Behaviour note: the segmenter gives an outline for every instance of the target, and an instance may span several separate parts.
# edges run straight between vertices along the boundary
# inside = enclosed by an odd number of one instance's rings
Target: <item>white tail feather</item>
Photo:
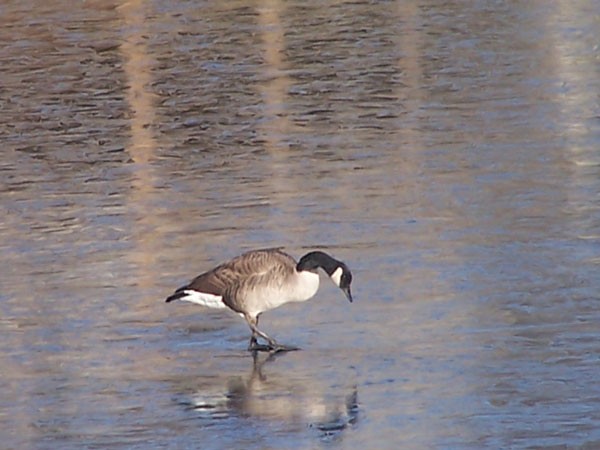
[[[183,293],[187,295],[184,297],[180,297],[179,300],[193,303],[212,308],[224,308],[228,307],[223,303],[221,296],[205,293],[200,292],[192,290],[184,290]]]

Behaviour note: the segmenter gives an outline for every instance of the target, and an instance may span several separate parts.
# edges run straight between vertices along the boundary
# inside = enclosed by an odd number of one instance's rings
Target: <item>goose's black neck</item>
[[[333,273],[342,263],[323,252],[319,251],[312,251],[303,256],[298,263],[296,267],[296,271],[316,271],[320,266],[330,277]]]

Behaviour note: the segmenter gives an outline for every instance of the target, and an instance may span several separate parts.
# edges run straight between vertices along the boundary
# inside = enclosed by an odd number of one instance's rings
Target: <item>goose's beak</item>
[[[346,296],[349,301],[349,302],[353,302],[353,300],[350,289],[350,286],[349,286],[345,288],[342,288],[342,290]]]

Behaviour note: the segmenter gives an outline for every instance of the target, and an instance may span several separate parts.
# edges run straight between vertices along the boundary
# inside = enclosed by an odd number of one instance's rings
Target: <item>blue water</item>
[[[600,161],[598,3],[546,2],[351,2],[324,6],[317,2],[87,2],[76,5],[60,0],[46,3],[10,1],[1,7],[0,168],[0,335],[0,437],[5,448],[594,448],[600,445],[599,320],[600,217],[598,203]],[[237,315],[182,303],[166,304],[164,298],[195,275],[246,250],[280,245],[297,258],[318,247],[345,261],[354,273],[352,305],[325,277],[315,300],[267,312],[260,326],[279,341],[300,346],[302,351],[254,359],[245,350],[250,330]]]

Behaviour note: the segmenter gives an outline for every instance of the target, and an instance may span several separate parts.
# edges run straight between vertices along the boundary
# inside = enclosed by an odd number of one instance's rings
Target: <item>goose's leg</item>
[[[257,334],[251,326],[251,328],[252,332],[248,348],[248,351],[252,351],[256,350],[257,344],[257,339],[258,335]],[[258,320],[260,316],[260,314],[256,316],[255,323],[256,328],[258,325]]]
[[[247,314],[243,314],[252,332],[249,348],[250,351],[259,350],[271,350],[279,345],[275,340],[271,338],[265,333],[258,329],[258,316],[254,317]],[[257,339],[259,336],[266,340],[270,345],[260,345],[257,343]]]
[[[249,352],[250,351],[254,350],[257,344],[257,339],[256,334],[253,330],[252,333],[248,347]]]
[[[290,346],[286,346],[278,343],[273,339],[271,338],[265,333],[258,329],[258,315],[255,317],[253,317],[248,314],[243,314],[246,320],[252,331],[252,335],[250,340],[249,351],[257,351],[261,350],[266,351],[273,351],[277,352],[282,351],[289,351],[298,350],[299,348]],[[257,339],[258,335],[264,339],[268,342],[268,345],[261,345],[257,344]]]

